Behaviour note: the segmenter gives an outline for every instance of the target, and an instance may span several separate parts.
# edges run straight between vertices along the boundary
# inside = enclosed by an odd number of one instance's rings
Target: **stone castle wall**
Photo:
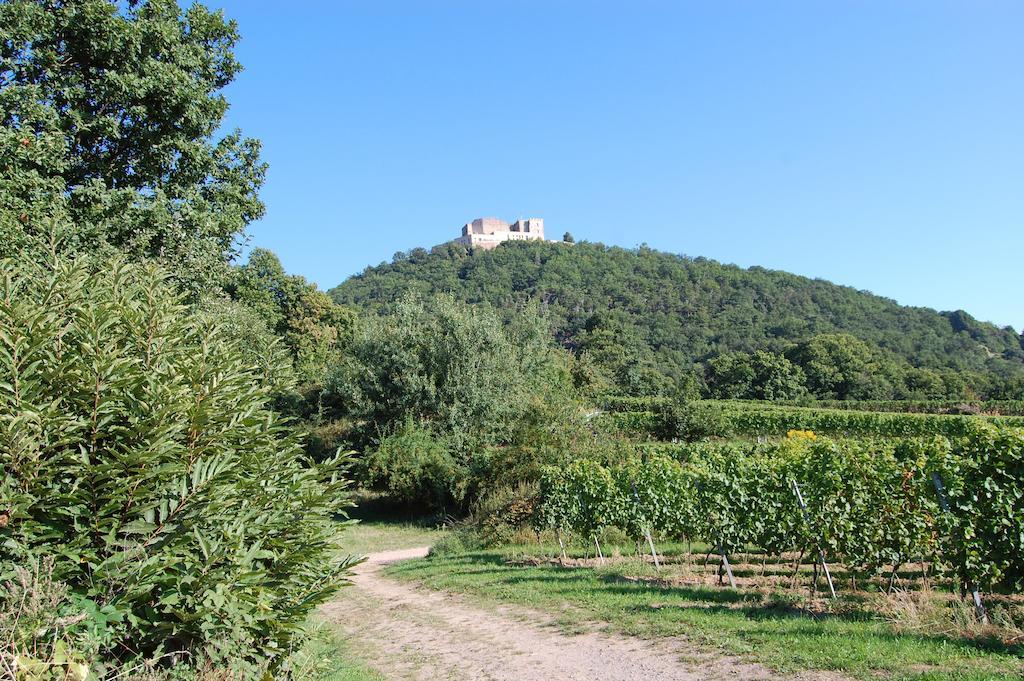
[[[491,249],[504,241],[515,240],[544,240],[544,221],[540,218],[521,219],[511,224],[496,218],[478,218],[464,225],[462,229],[462,236],[455,241],[474,248]]]

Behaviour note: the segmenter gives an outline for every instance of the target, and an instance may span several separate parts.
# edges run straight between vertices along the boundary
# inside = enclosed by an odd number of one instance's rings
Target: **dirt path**
[[[684,681],[721,679],[742,680],[779,678],[762,666],[697,650],[683,643],[652,642],[600,633],[569,635],[556,631],[547,615],[509,607],[480,608],[455,595],[423,589],[382,577],[380,567],[395,561],[425,556],[427,547],[374,554],[357,568],[354,588],[348,589],[342,599],[324,607],[324,614],[337,625],[368,663],[388,678],[421,680],[450,679],[597,681]],[[835,679],[833,675],[804,675],[804,679]]]

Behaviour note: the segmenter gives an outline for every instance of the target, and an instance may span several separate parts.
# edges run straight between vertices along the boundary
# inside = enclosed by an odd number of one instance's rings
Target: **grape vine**
[[[680,446],[673,458],[660,453],[646,454],[612,467],[580,460],[563,469],[545,468],[537,519],[540,526],[555,527],[589,537],[612,525],[640,540],[647,528],[665,536],[707,543],[729,553],[754,547],[774,556],[788,551],[823,552],[829,558],[861,571],[883,573],[913,561],[925,561],[954,575],[964,587],[1024,589],[1024,430],[978,423],[958,437],[937,436],[890,441],[794,437],[780,442],[744,445],[704,443]],[[802,490],[811,523],[804,520],[791,487],[794,480]],[[934,480],[942,480],[950,511],[943,510]]]

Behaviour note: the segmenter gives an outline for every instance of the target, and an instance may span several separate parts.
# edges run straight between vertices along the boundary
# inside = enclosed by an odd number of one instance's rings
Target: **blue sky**
[[[660,250],[791,271],[865,289],[907,304],[966,311],[1002,325],[1024,326],[1024,3],[991,1],[631,2],[508,1],[327,2],[210,1],[240,23],[239,57],[246,69],[227,92],[231,105],[228,124],[262,140],[270,170],[264,193],[268,215],[251,228],[252,244],[275,250],[287,268],[327,288],[400,250],[446,242],[474,216],[543,216],[548,233],[630,247],[645,243]]]

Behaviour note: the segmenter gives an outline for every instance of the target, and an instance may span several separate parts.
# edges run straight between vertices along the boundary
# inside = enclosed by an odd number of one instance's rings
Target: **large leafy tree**
[[[0,255],[11,255],[44,240],[56,223],[70,224],[73,237],[64,241],[81,250],[121,250],[135,257],[152,257],[167,265],[181,281],[197,290],[219,280],[247,224],[262,215],[264,208],[257,195],[265,174],[259,143],[236,132],[217,137],[228,104],[221,92],[241,69],[232,52],[238,36],[235,24],[197,3],[185,11],[173,0],[12,0],[0,4],[0,203]]]
[[[806,387],[817,397],[832,399],[872,399],[888,394],[886,380],[882,373],[882,367],[866,343],[848,334],[821,334],[799,344],[786,354],[788,359],[801,368],[806,375]]]
[[[714,397],[727,398],[778,400],[794,399],[806,392],[804,385],[804,374],[802,370],[784,357],[767,351],[757,351],[753,354],[739,353],[727,353],[711,360],[708,364],[708,386]]]
[[[550,432],[576,411],[567,356],[552,345],[545,320],[531,309],[507,324],[488,306],[466,306],[443,296],[426,299],[408,297],[398,302],[388,315],[365,319],[356,333],[343,364],[329,378],[323,400],[331,416],[346,418],[355,426],[348,435],[348,444],[368,453],[364,461],[367,482],[390,490],[403,498],[431,503],[460,502],[473,496],[482,478],[489,476],[490,459],[498,449],[514,445],[545,450],[559,446]]]
[[[627,395],[638,396],[664,394],[673,387],[671,380],[659,370],[653,353],[635,327],[622,315],[599,313],[588,319],[578,339],[577,351],[595,366],[604,383]]]
[[[334,373],[327,387],[328,399],[335,401],[341,413],[363,422],[366,440],[372,442],[379,433],[390,431],[408,419],[425,424],[464,450],[509,441],[522,415],[529,409],[532,395],[541,393],[547,384],[569,385],[568,369],[554,360],[556,351],[547,337],[526,323],[507,327],[496,313],[485,306],[471,307],[442,296],[425,300],[411,297],[398,302],[390,315],[367,319],[355,336],[346,365]]]

